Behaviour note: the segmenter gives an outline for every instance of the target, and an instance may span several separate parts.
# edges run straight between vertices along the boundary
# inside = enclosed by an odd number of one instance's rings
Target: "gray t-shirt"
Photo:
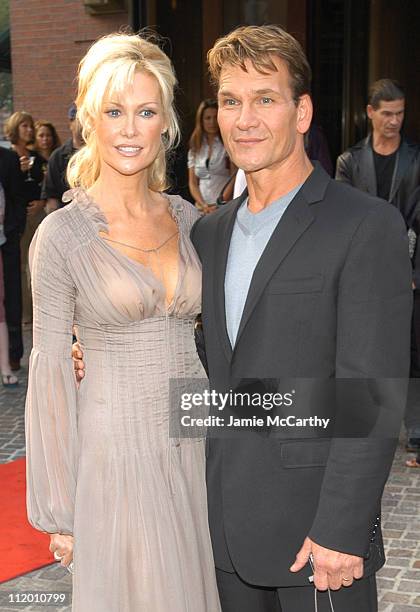
[[[275,228],[292,200],[302,185],[298,186],[257,213],[250,212],[248,208],[248,197],[242,204],[237,213],[230,244],[225,279],[225,304],[227,331],[232,347],[234,347],[242,315],[252,278],[256,266]]]

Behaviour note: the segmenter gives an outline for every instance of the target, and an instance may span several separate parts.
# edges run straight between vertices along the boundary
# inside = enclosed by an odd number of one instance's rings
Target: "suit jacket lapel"
[[[371,138],[369,135],[365,140],[364,144],[361,150],[360,159],[360,164],[359,168],[361,181],[360,188],[364,191],[374,196],[377,196],[376,172],[374,162],[373,153],[371,145]]]
[[[224,287],[227,261],[232,233],[238,209],[248,194],[246,189],[241,196],[225,205],[226,209],[219,216],[216,237],[217,242],[214,272],[214,305],[218,323],[217,328],[222,345],[229,363],[232,356],[232,349],[227,331],[225,305],[225,294]]]
[[[235,346],[239,344],[240,337],[251,316],[254,309],[271,277],[299,238],[309,226],[313,222],[314,218],[303,192],[303,187],[289,205],[274,231],[255,269],[244,308],[238,332]]]
[[[389,198],[389,202],[392,202],[400,185],[402,179],[405,175],[407,171],[409,165],[410,165],[413,153],[407,143],[403,139],[398,152],[397,163],[392,182]]]

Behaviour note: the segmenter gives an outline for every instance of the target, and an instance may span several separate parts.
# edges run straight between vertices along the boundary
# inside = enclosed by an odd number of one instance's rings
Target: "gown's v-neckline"
[[[160,193],[168,201],[168,210],[177,227],[178,231],[177,279],[173,295],[171,300],[168,304],[166,286],[156,275],[150,267],[138,261],[127,255],[118,249],[114,248],[106,239],[101,236],[99,232],[96,232],[97,239],[109,250],[118,257],[130,264],[135,268],[139,268],[149,274],[153,279],[162,289],[164,309],[166,314],[169,315],[175,306],[177,297],[179,292],[182,278],[182,269],[181,271],[182,261],[181,250],[182,246],[180,222],[174,210],[173,204],[168,194]],[[88,193],[84,191],[90,205],[95,208],[100,216],[104,226],[103,232],[109,234],[109,224],[105,214],[101,208]]]

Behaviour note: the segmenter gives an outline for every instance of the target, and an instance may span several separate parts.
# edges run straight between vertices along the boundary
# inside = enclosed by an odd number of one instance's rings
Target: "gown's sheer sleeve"
[[[68,230],[54,218],[59,213],[53,213],[38,228],[30,248],[30,261],[34,314],[33,319],[33,347],[30,358],[29,377],[25,416],[27,455],[27,509],[29,521],[36,529],[51,533],[72,534],[77,460],[76,385],[71,355],[73,317],[76,291],[66,264],[67,250],[65,236]]]

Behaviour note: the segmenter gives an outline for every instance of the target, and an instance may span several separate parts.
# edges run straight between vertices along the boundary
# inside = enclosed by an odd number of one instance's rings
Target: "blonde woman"
[[[74,561],[73,612],[218,612],[219,606],[207,521],[203,440],[175,440],[169,436],[169,378],[204,376],[193,342],[193,321],[200,308],[201,266],[188,236],[197,213],[193,207],[179,197],[166,195],[165,155],[179,137],[173,104],[174,74],[168,57],[153,43],[135,35],[115,34],[98,40],[80,63],[77,107],[86,145],[71,158],[67,177],[73,188],[65,197],[72,203],[49,216],[39,228],[31,247],[34,311],[34,347],[32,351],[26,413],[28,472],[28,516],[34,527],[51,534],[50,549],[64,566]],[[86,377],[77,390],[70,351],[73,326],[85,355]]]

